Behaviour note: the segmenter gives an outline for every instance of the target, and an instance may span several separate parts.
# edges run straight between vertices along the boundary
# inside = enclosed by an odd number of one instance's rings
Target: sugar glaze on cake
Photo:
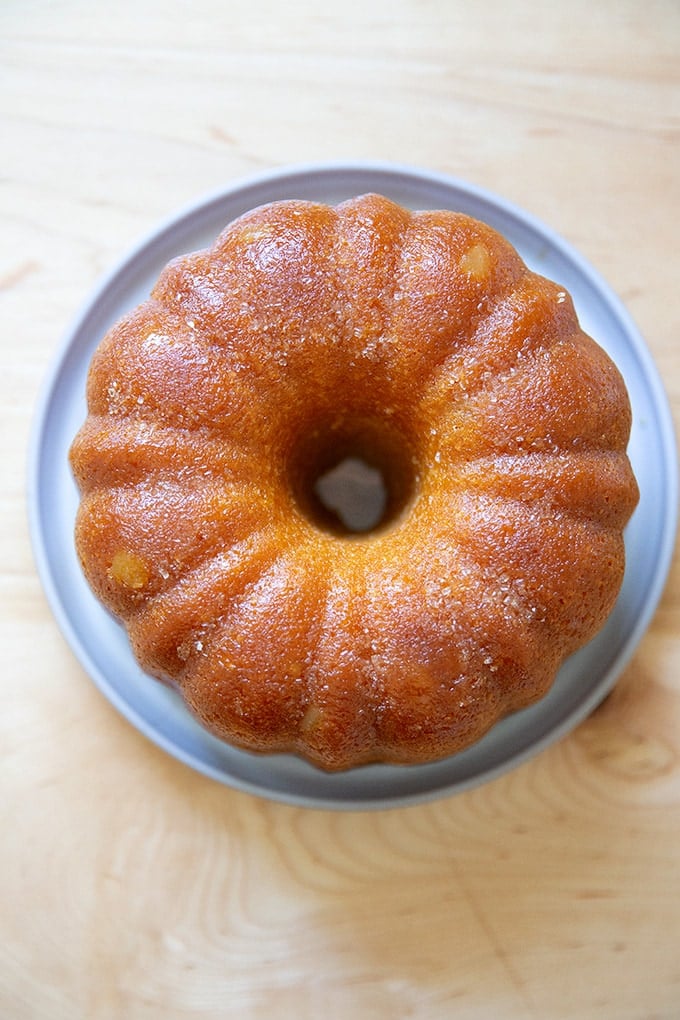
[[[83,569],[95,594],[124,624],[143,670],[177,687],[206,729],[234,745],[258,752],[291,751],[330,771],[370,762],[421,763],[451,755],[481,738],[498,719],[543,697],[565,658],[597,634],[613,607],[624,573],[623,531],[639,496],[626,452],[632,413],[622,377],[608,356],[581,328],[566,290],[528,270],[514,248],[490,227],[454,211],[409,211],[378,195],[365,195],[334,207],[294,200],[259,207],[227,226],[210,249],[178,258],[166,267],[148,300],[111,328],[94,355],[88,379],[88,415],[71,448],[71,464],[81,492],[75,539]],[[353,532],[319,497],[319,479],[351,457],[381,474],[386,493],[381,520],[367,530]]]

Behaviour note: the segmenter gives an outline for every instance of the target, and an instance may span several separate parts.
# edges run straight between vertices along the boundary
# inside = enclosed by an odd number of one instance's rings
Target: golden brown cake
[[[178,687],[198,719],[220,739],[257,752],[292,751],[331,771],[371,762],[422,763],[450,755],[479,739],[499,718],[544,696],[563,660],[598,632],[616,600],[624,569],[623,529],[639,497],[626,453],[632,412],[621,376],[604,351],[580,329],[569,294],[529,270],[509,243],[486,225],[454,212],[411,212],[378,195],[366,195],[334,207],[292,200],[257,208],[228,226],[209,250],[178,258],[165,268],[149,299],[110,330],[94,355],[88,382],[88,416],[72,447],[71,461],[82,495],[75,537],[83,569],[96,595],[125,625],[143,670]],[[319,496],[319,479],[348,457],[380,471],[387,498],[382,520],[368,531],[352,532]]]

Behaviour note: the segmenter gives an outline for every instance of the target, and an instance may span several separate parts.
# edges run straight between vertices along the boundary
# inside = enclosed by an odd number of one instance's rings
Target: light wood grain
[[[680,572],[676,557],[661,605],[631,664],[608,701],[572,734],[515,772],[465,795],[410,809],[359,815],[293,809],[229,790],[195,774],[148,743],[98,694],[59,635],[35,575],[26,525],[26,450],[36,396],[65,329],[95,282],[136,240],[179,207],[252,171],[304,160],[386,159],[429,166],[498,191],[545,220],[575,244],[620,293],[649,343],[676,412],[680,409],[678,210],[680,206],[680,8],[674,1],[468,4],[430,0],[347,0],[341,4],[153,0],[104,5],[85,0],[5,0],[0,7],[1,225],[0,286],[3,356],[1,415],[0,635],[4,652],[0,722],[0,1018],[70,1020],[311,1017],[677,1020],[680,1014]]]

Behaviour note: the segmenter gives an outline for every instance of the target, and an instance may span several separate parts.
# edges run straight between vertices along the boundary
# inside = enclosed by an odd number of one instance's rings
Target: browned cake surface
[[[82,493],[75,540],[93,591],[125,624],[142,668],[177,685],[199,719],[219,737],[257,751],[294,750],[326,769],[339,769],[369,761],[422,762],[453,753],[481,737],[500,716],[535,701],[547,691],[562,660],[598,632],[618,595],[624,567],[622,530],[638,499],[626,452],[631,412],[622,378],[604,351],[580,330],[568,293],[528,270],[512,247],[489,227],[457,213],[409,211],[372,194],[332,207],[292,200],[257,209],[228,226],[210,250],[176,259],[164,270],[149,300],[110,330],[94,356],[88,383],[89,416],[72,446],[72,465]],[[390,495],[384,525],[366,534],[346,534],[314,503],[313,482],[324,469],[350,453],[378,466]]]

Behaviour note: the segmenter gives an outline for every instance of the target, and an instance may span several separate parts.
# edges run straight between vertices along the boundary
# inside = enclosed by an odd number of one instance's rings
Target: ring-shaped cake
[[[499,718],[542,697],[564,659],[600,630],[618,594],[624,567],[623,531],[639,496],[626,451],[632,419],[622,377],[606,353],[582,331],[566,290],[528,270],[512,246],[490,227],[457,212],[412,212],[378,195],[366,195],[335,206],[286,200],[255,209],[228,226],[210,249],[176,259],[164,270],[149,299],[110,329],[94,356],[88,380],[88,416],[71,449],[71,462],[82,493],[75,538],[81,562],[93,591],[127,627],[135,654],[145,671],[178,687],[192,711],[216,736],[251,751],[294,751],[326,770],[340,770],[368,762],[421,763],[448,756],[478,740]],[[319,496],[319,480],[348,458],[365,463],[383,478],[386,496],[382,516],[368,531],[352,531]]]

